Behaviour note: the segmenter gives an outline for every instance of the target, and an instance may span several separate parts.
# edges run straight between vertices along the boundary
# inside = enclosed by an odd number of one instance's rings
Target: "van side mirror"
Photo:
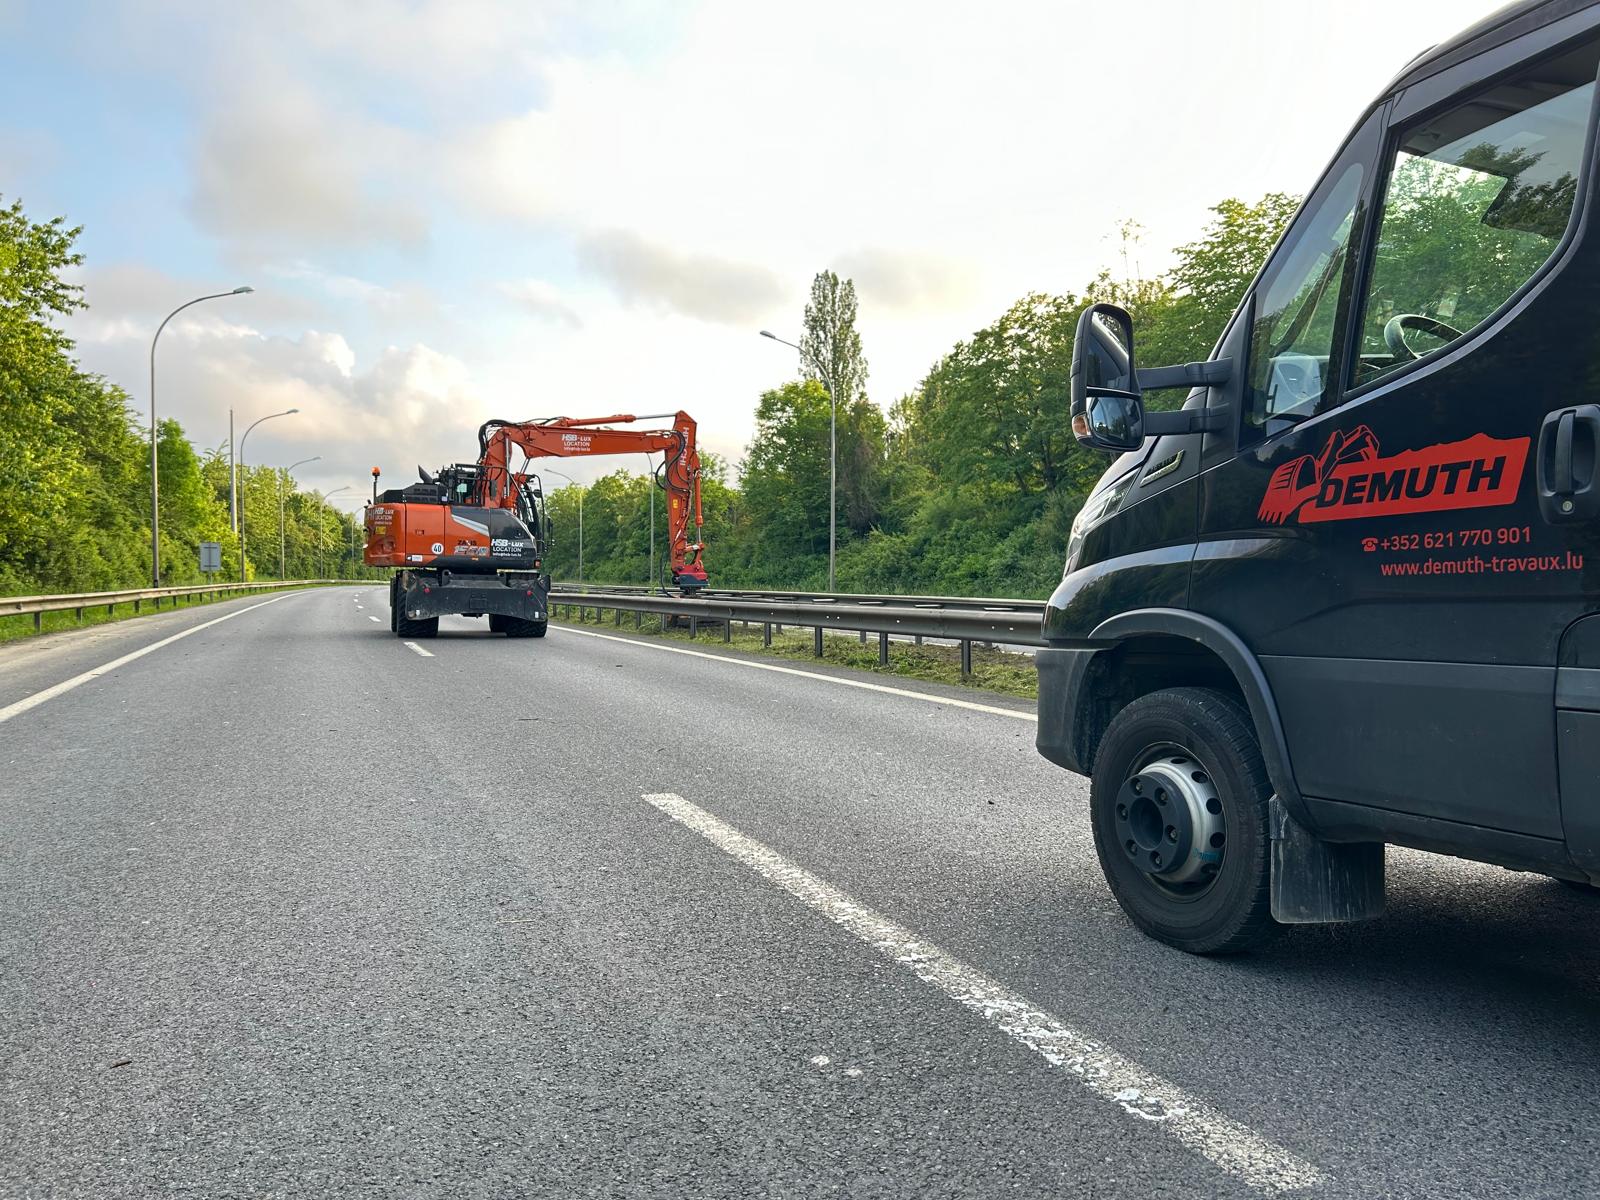
[[[1232,377],[1232,359],[1219,359],[1145,370],[1135,368],[1132,319],[1125,309],[1106,303],[1095,303],[1082,312],[1076,328],[1071,369],[1071,421],[1073,434],[1083,446],[1110,452],[1125,452],[1139,449],[1145,437],[1198,432],[1223,432],[1228,426],[1228,407],[1213,402],[1210,407],[1146,413],[1142,397],[1145,389],[1215,387],[1228,383]]]
[[[1134,364],[1132,319],[1126,310],[1114,305],[1097,302],[1083,311],[1077,324],[1071,368],[1071,428],[1080,444],[1097,449],[1120,452],[1138,449],[1144,438],[1144,418],[1142,396]]]

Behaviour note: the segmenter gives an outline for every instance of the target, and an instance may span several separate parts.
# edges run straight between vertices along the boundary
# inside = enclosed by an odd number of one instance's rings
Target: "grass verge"
[[[133,618],[204,606],[232,599],[245,599],[270,592],[298,589],[293,584],[280,587],[268,583],[263,585],[261,591],[217,593],[215,599],[198,596],[163,598],[158,608],[154,600],[141,601],[137,612],[133,602],[110,605],[93,605],[83,608],[81,620],[74,609],[40,613],[40,627],[36,629],[33,614],[0,616],[0,643],[15,641],[38,634],[85,628]]]
[[[641,628],[635,628],[633,614],[623,613],[621,626],[617,626],[614,612],[589,609],[580,623],[575,605],[569,609],[564,602],[552,605],[552,618],[557,625],[593,627],[635,635],[643,634],[686,643],[693,640],[708,646],[723,646],[767,656],[850,667],[879,675],[894,675],[1036,699],[1038,694],[1037,673],[1031,656],[975,645],[972,650],[972,675],[961,677],[959,647],[890,641],[888,667],[879,666],[877,635],[869,633],[864,644],[855,633],[824,632],[822,659],[815,658],[812,628],[787,626],[781,635],[774,631],[771,647],[764,647],[761,626],[753,623],[747,630],[738,622],[733,623],[730,640],[725,643],[722,625],[703,625],[697,639],[691,639],[687,627],[663,627],[660,617],[644,614]]]

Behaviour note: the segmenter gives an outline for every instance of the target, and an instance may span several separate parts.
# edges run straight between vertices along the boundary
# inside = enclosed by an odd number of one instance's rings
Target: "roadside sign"
[[[200,570],[204,573],[212,573],[219,572],[221,568],[221,550],[220,543],[211,541],[203,541],[199,544],[200,564]]]

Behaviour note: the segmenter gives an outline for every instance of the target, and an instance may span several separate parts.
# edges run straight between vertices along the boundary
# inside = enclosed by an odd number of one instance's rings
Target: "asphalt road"
[[[1389,917],[1360,927],[1296,929],[1246,959],[1199,961],[1150,943],[1124,921],[1098,874],[1084,816],[1085,785],[1037,758],[1026,704],[886,679],[891,691],[844,685],[853,675],[565,631],[536,642],[489,637],[482,622],[452,621],[420,654],[389,634],[382,590],[367,586],[246,600],[0,648],[0,1197],[1108,1196],[1568,1197],[1600,1186],[1599,902],[1538,877],[1391,850]],[[193,627],[199,630],[24,708],[29,697]]]

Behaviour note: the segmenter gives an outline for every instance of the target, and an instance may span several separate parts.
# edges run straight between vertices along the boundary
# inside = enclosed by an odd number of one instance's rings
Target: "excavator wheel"
[[[504,615],[498,614],[489,614],[488,619],[489,631],[494,634],[506,633],[506,623],[507,619]]]
[[[548,620],[527,620],[511,617],[502,617],[502,628],[506,636],[513,638],[533,637],[540,638],[546,636]]]
[[[396,632],[399,637],[427,639],[436,637],[438,631],[439,617],[420,619],[410,619],[397,609],[396,616]]]
[[[390,610],[390,623],[391,632],[396,632],[399,607],[399,583],[398,576],[392,576],[389,590]]]

